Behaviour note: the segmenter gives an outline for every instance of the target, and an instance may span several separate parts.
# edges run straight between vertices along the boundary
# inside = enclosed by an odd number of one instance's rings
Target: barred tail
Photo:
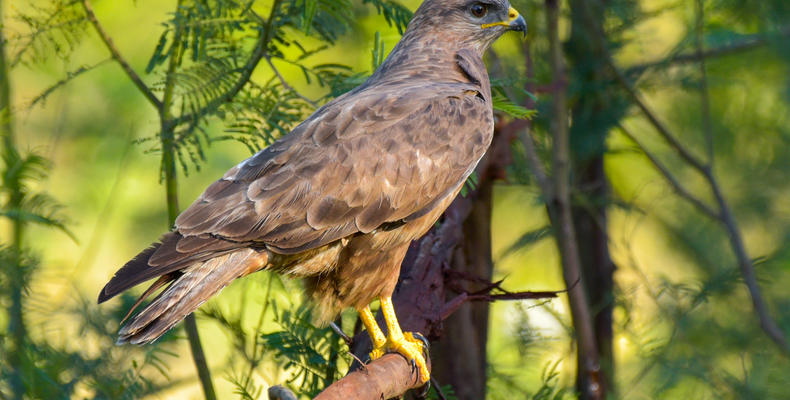
[[[165,289],[149,304],[120,329],[117,343],[143,344],[153,342],[201,305],[205,301],[217,293],[235,279],[261,269],[267,265],[268,255],[267,251],[259,252],[249,248],[245,248],[192,264],[177,272],[163,276],[141,297],[140,301],[158,288],[170,282],[169,286]]]

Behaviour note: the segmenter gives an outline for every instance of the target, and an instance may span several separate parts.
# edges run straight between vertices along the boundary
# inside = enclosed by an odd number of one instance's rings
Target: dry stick
[[[591,312],[587,302],[585,285],[581,277],[581,265],[571,211],[570,194],[570,175],[568,114],[565,87],[556,91],[553,96],[553,119],[551,124],[554,138],[553,153],[553,173],[554,189],[553,198],[547,200],[553,202],[553,222],[556,226],[557,240],[563,267],[563,275],[568,292],[569,303],[579,345],[578,354],[580,368],[584,368],[583,374],[587,380],[580,389],[582,398],[593,399],[602,398],[600,379],[600,368]],[[550,49],[550,63],[553,74],[553,82],[564,82],[565,76],[563,57],[558,29],[559,11],[558,0],[546,0],[546,9],[547,31]]]
[[[711,166],[702,162],[696,157],[677,140],[675,135],[663,124],[641,98],[633,86],[616,65],[607,46],[600,41],[601,35],[594,35],[598,41],[608,67],[612,70],[619,84],[625,89],[631,100],[638,107],[660,135],[684,161],[702,174],[713,194],[720,212],[712,214],[701,207],[702,201],[691,201],[691,203],[706,215],[721,223],[727,233],[740,270],[751,297],[754,309],[758,315],[760,326],[766,334],[786,355],[790,354],[790,347],[783,333],[771,316],[758,284],[752,261],[745,248],[740,230],[728,203],[724,197],[719,184],[712,171]],[[667,175],[662,172],[663,176],[667,179]],[[690,197],[683,196],[687,201]],[[652,157],[651,162],[656,158]]]

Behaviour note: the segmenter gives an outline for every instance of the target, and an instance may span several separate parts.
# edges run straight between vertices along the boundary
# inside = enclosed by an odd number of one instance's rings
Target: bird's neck
[[[459,67],[457,62],[459,51],[469,54],[482,64],[481,54],[480,50],[463,44],[453,45],[456,41],[451,38],[442,36],[443,32],[417,33],[407,31],[386,59],[379,67],[370,79],[378,83],[401,82],[405,79],[415,82],[469,82],[468,76]]]

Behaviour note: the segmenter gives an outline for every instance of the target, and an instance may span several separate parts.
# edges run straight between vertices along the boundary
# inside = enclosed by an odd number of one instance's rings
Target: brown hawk
[[[390,298],[396,284],[400,266],[410,242],[425,234],[457,194],[491,142],[494,126],[489,78],[481,57],[490,44],[507,30],[526,31],[526,22],[506,0],[425,0],[416,12],[402,38],[385,61],[364,84],[326,104],[288,134],[228,171],[177,218],[174,229],[122,267],[102,290],[97,301],[101,303],[142,282],[158,278],[134,306],[161,287],[167,286],[156,298],[120,329],[118,343],[151,343],[235,279],[263,269],[305,278],[307,291],[323,321],[331,320],[342,308],[356,308],[374,343],[373,359],[388,351],[396,351],[417,363],[423,382],[429,377],[422,351],[422,342],[400,330]],[[369,305],[376,298],[380,299],[389,334],[386,338],[372,316]]]

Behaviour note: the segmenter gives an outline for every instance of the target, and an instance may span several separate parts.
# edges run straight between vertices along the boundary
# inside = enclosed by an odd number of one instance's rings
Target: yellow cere
[[[480,25],[483,29],[495,26],[509,26],[513,21],[519,17],[518,11],[511,6],[508,11],[508,21],[502,21]]]

